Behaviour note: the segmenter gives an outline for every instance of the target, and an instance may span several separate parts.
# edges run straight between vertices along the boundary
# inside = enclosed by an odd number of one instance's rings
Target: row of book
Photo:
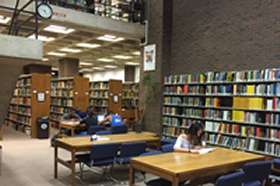
[[[109,89],[109,83],[108,82],[104,83],[100,82],[102,83],[90,83],[90,89]]]
[[[163,126],[163,133],[164,135],[175,136],[179,136],[181,134],[185,133],[186,129],[173,127],[167,126]]]
[[[203,106],[205,103],[204,98],[200,97],[164,97],[164,104],[182,105],[191,106]]]
[[[205,86],[200,85],[196,86],[185,85],[183,86],[171,85],[173,86],[165,86],[164,89],[164,94],[186,94],[184,95],[192,94],[190,95],[197,94],[205,94]]]
[[[162,117],[162,120],[163,124],[169,125],[182,127],[186,127],[188,128],[193,122],[193,120],[189,119],[187,119],[183,118],[185,119],[180,118],[168,117],[164,116],[166,117]]]
[[[50,122],[50,126],[53,128],[54,128],[58,129],[59,127],[59,123],[60,122],[51,120]]]
[[[66,97],[73,97],[73,90],[66,90],[56,89],[52,89],[51,92],[51,96],[60,96],[63,97],[61,96]]]
[[[69,113],[70,109],[71,108],[63,107],[55,106],[51,106],[50,108],[50,112],[54,112],[63,114],[68,113]]]
[[[262,70],[252,70],[242,71],[220,72],[214,72],[198,73],[194,73],[186,75],[176,75],[164,77],[164,80],[163,80],[165,84],[188,83],[200,83],[227,82],[243,82],[258,81],[262,81],[266,80],[267,81],[276,80],[280,79],[280,70],[278,69],[264,69]]]
[[[233,93],[232,89],[232,85],[207,85],[206,88],[205,94],[204,92],[200,92],[200,94],[213,95],[231,95]]]
[[[233,95],[260,95],[275,96],[279,96],[280,94],[280,83],[272,83],[270,84],[263,84],[245,85],[243,84],[233,85]]]
[[[108,98],[109,96],[109,92],[107,91],[90,91],[90,97],[93,98]]]
[[[139,102],[138,98],[137,100],[131,99],[122,99],[122,107],[126,109],[135,109],[133,108],[138,107],[139,103]]]
[[[263,113],[253,112],[241,111],[237,110],[233,110],[232,113],[232,120],[235,121],[241,122],[256,123],[264,123],[264,118],[263,115],[262,117]]]
[[[14,91],[14,96],[19,96],[17,95],[24,96],[30,96],[31,94],[31,88],[16,88]]]
[[[25,86],[31,86],[31,78],[24,78],[19,80],[18,80],[16,84],[16,87]]]
[[[232,124],[220,122],[216,122],[206,121],[205,124],[205,130],[209,133],[216,132],[220,132],[226,135],[227,134],[234,134],[239,136],[247,137],[251,136],[254,137],[272,139],[279,139],[280,135],[280,130],[278,129],[271,129],[263,127],[249,126],[245,126],[236,124]]]
[[[73,88],[74,82],[71,80],[67,80],[69,81],[52,81],[51,83],[51,87],[52,89],[59,88]]]
[[[30,126],[18,124],[18,123],[12,121],[6,120],[5,123],[5,125],[12,128],[16,130],[24,133],[28,135],[29,137],[31,134],[31,130]]]
[[[71,99],[55,98],[54,98],[52,99],[51,100],[51,105],[62,106],[72,107],[73,105],[73,100]]]
[[[265,108],[264,105],[264,100],[266,99],[255,97],[233,97],[233,108],[250,109],[261,109],[261,110]],[[271,101],[268,101],[273,99],[267,99],[268,103]]]
[[[32,105],[31,104],[31,99],[27,97],[13,97],[11,101],[11,103],[16,104]]]
[[[58,115],[53,113],[50,115],[50,118],[51,120],[60,121],[62,117],[62,115]]]
[[[8,111],[9,110],[11,112],[20,113],[18,114],[23,114],[31,116],[31,108],[29,107],[23,107],[15,105],[9,105]]]
[[[9,119],[14,121],[15,122],[16,122],[29,125],[31,124],[31,118],[27,116],[19,115],[11,113],[7,113],[6,117]]]
[[[134,98],[139,96],[139,93],[137,92],[123,92],[122,96],[123,94],[123,98]]]
[[[93,112],[96,114],[107,114],[109,110],[109,108],[95,107],[93,107]]]
[[[100,99],[93,99],[95,100],[90,100],[90,105],[94,107],[103,106],[108,106],[109,105],[109,101],[108,100]]]
[[[122,87],[122,91],[129,91],[138,92],[139,85],[137,84],[123,84]]]
[[[208,109],[204,110],[204,114],[202,110],[202,119],[204,115],[205,118],[214,119],[218,119],[230,121],[232,118],[232,111],[224,110],[217,110],[211,109]]]

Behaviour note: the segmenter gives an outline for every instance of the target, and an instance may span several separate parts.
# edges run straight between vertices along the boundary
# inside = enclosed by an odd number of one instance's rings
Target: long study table
[[[146,141],[148,145],[149,144],[156,144],[159,151],[160,149],[160,137],[153,133],[147,132],[137,133],[133,132],[129,132],[125,134],[106,135],[100,136],[103,138],[109,138],[109,140],[91,141],[91,136],[84,137],[70,138],[65,138],[57,139],[55,140],[54,153],[54,177],[57,178],[58,174],[58,163],[60,163],[65,166],[72,170],[71,171],[72,186],[75,186],[75,165],[76,161],[75,156],[77,151],[78,152],[90,151],[92,145],[96,144],[109,143],[119,143],[120,145],[123,143],[133,142]],[[66,149],[67,150],[71,152],[71,160],[69,161],[64,160],[58,157],[58,148]]]
[[[131,159],[130,168],[130,186],[135,186],[134,181],[134,175],[135,169],[149,173],[163,178],[172,182],[172,186],[178,186],[179,182],[184,181],[191,179],[195,179],[203,177],[214,176],[236,170],[236,169],[241,168],[248,162],[259,161],[263,161],[265,156],[250,153],[218,147],[214,147],[215,149],[214,151],[206,154],[196,154],[176,152],[160,154],[156,155],[133,158]]]

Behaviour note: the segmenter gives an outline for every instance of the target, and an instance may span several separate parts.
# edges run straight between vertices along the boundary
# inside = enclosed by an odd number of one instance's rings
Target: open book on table
[[[198,150],[199,152],[199,154],[203,154],[211,152],[215,150],[214,148],[203,148]]]

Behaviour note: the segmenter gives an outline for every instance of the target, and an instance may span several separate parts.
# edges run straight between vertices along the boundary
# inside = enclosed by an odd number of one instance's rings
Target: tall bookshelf
[[[193,122],[197,121],[201,123],[205,126],[205,139],[208,144],[226,147],[270,156],[279,157],[280,153],[280,69],[266,69],[264,70],[257,70],[218,72],[195,73],[186,75],[179,75],[169,76],[164,78],[164,82],[163,125],[163,136],[166,138],[175,138],[185,131]]]
[[[51,105],[50,109],[51,113],[51,126],[55,128],[58,128],[60,120],[65,113],[69,113],[70,108],[75,108],[80,107],[82,112],[86,112],[86,111],[89,106],[89,78],[79,77],[73,77],[71,78],[64,78],[52,79],[51,82]]]
[[[90,106],[96,114],[105,114],[110,110],[114,111],[115,113],[119,113],[121,112],[122,104],[122,81],[120,80],[115,80],[111,79],[108,81],[92,81],[89,86],[90,88]],[[113,100],[114,96],[118,98],[117,102]]]
[[[122,89],[123,94],[122,99],[122,107],[123,109],[134,110],[138,108],[139,100],[139,83],[129,82],[125,82],[124,84],[123,82]]]
[[[20,76],[15,89],[14,94],[7,112],[5,124],[8,126],[13,127],[14,129],[25,133],[33,138],[37,138],[37,125],[36,121],[38,117],[45,116],[49,117],[50,111],[50,76],[42,74],[32,74],[30,75],[24,75]]]

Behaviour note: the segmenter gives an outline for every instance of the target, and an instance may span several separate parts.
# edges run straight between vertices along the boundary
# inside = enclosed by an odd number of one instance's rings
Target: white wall
[[[87,77],[91,80],[89,81],[108,81],[110,79],[115,79],[124,81],[125,77],[124,72],[124,68],[117,68],[119,69],[115,69],[103,71],[99,71],[87,72],[83,73],[84,78],[85,77]]]
[[[141,67],[137,66],[135,68],[135,82],[140,82],[140,68]]]

